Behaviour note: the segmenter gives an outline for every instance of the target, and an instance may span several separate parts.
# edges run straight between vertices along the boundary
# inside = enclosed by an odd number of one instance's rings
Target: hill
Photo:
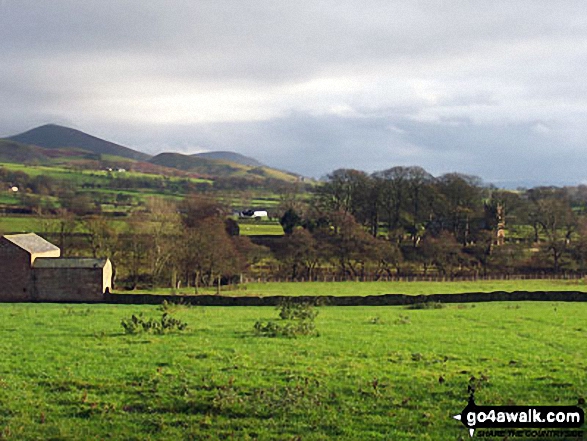
[[[149,163],[161,166],[198,174],[202,176],[215,177],[254,177],[259,179],[270,178],[292,182],[298,180],[297,175],[277,170],[264,166],[249,166],[224,160],[207,159],[197,155],[186,155],[178,153],[162,153],[150,159]]]
[[[148,161],[152,164],[205,175],[226,177],[239,171],[239,164],[232,165],[228,163],[224,163],[209,159],[202,158],[194,155],[187,155],[171,152],[167,152],[156,155]]]
[[[216,151],[212,152],[207,152],[190,155],[193,157],[197,157],[207,159],[225,161],[252,167],[264,167],[265,165],[253,158],[239,154],[239,153],[228,151]]]
[[[271,179],[293,182],[299,179],[297,175],[267,167],[255,159],[234,152],[224,151],[211,152],[189,155],[172,152],[166,152],[153,156],[110,142],[71,128],[49,124],[0,140],[0,162],[28,164],[57,165],[73,165],[84,168],[122,167],[129,169],[166,175],[193,174],[208,178],[254,178],[258,180]]]
[[[32,145],[23,144],[13,141],[0,139],[0,162],[5,163],[28,164],[50,165],[82,160],[90,160],[95,159],[95,154],[86,150],[71,148],[54,149],[44,148]]]
[[[20,134],[6,138],[6,140],[35,146],[47,149],[74,148],[81,149],[97,154],[104,154],[117,156],[137,160],[147,160],[151,157],[144,153],[104,140],[74,129],[52,124],[41,126]]]

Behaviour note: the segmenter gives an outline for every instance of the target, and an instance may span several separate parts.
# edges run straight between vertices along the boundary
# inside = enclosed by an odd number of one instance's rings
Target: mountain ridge
[[[0,139],[0,162],[36,163],[52,164],[56,158],[63,162],[75,157],[80,160],[99,162],[93,166],[104,167],[106,162],[119,161],[137,161],[135,166],[141,168],[152,166],[163,167],[210,177],[243,177],[259,179],[272,178],[288,181],[298,180],[297,174],[268,167],[256,159],[231,151],[220,151],[190,154],[167,152],[151,155],[102,139],[78,130],[54,124],[46,124],[19,134]]]

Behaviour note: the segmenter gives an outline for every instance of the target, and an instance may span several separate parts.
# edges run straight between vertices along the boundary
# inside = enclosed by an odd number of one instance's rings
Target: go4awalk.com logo
[[[452,417],[458,420],[469,429],[469,433],[472,438],[477,429],[481,429],[478,433],[478,437],[492,437],[496,436],[512,438],[542,438],[546,437],[566,439],[570,437],[583,437],[583,430],[578,430],[584,423],[584,413],[582,409],[576,406],[479,406],[475,404],[474,398],[472,394],[468,403],[461,413]]]

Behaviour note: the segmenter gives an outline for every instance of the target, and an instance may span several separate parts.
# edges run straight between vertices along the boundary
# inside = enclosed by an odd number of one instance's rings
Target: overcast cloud
[[[233,150],[254,157],[270,165],[318,177],[341,167],[373,171],[400,165],[420,165],[435,175],[453,171],[475,174],[492,183],[519,180],[547,183],[586,183],[587,125],[587,15],[583,1],[344,1],[212,0],[208,1],[34,0],[0,0],[0,136],[9,136],[45,123],[60,123],[148,153],[167,151]]]

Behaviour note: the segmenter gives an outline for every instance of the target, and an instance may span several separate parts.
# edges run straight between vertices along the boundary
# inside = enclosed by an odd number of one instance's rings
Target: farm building
[[[112,267],[111,262],[107,259],[75,258],[61,258],[59,248],[34,233],[24,234],[6,235],[0,238],[0,301],[53,301],[76,302],[101,302],[105,293],[111,291]]]

